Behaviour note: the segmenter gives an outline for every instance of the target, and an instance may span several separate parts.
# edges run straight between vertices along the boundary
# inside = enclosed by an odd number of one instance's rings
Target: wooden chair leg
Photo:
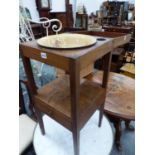
[[[122,151],[122,147],[121,142],[120,143],[122,133],[121,124],[121,120],[117,121],[115,121],[114,124],[116,132],[115,135],[115,140],[116,148],[120,151]]]
[[[74,151],[74,155],[79,155],[80,139],[80,135],[79,131],[75,130],[77,131],[73,131],[73,137]]]
[[[42,135],[45,135],[45,131],[43,121],[41,112],[36,108],[35,107],[35,111],[37,119],[38,120],[41,131]]]
[[[130,124],[131,121],[125,121],[125,125],[128,130],[133,131],[134,131],[135,128],[131,125]]]

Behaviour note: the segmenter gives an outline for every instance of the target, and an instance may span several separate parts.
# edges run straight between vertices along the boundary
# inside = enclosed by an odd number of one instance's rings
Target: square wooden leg
[[[116,148],[120,151],[122,151],[121,139],[122,131],[121,124],[121,120],[117,120],[119,121],[114,121],[115,131],[116,129],[115,138],[115,142]]]
[[[71,102],[71,108],[72,124],[73,139],[74,147],[74,155],[79,155],[79,140],[80,142],[79,138],[80,135],[79,131],[80,133],[79,126],[79,96],[80,88],[79,90],[80,84],[80,77],[79,62],[77,61],[75,62],[71,60],[70,63],[70,86]]]
[[[101,127],[102,123],[103,115],[103,106],[101,106],[99,110],[99,118],[98,127]]]
[[[77,131],[73,131],[73,137],[74,151],[74,155],[79,155],[80,141],[80,135],[79,131],[75,130]]]
[[[36,108],[35,107],[35,112],[37,119],[38,120],[41,131],[42,135],[45,135],[45,132],[44,125],[41,112]]]
[[[125,121],[125,125],[128,130],[130,131],[134,131],[135,128],[133,128],[135,127],[130,124],[131,121]]]
[[[105,55],[102,59],[103,63],[103,71],[104,73],[102,81],[102,87],[106,89],[107,89],[108,78],[109,76],[111,61],[111,55],[112,55],[110,51],[109,53]],[[101,105],[99,110],[100,110],[99,118],[99,122],[98,126],[101,127],[101,124],[103,116],[104,109],[105,101],[106,96],[105,95],[103,101],[102,105]]]

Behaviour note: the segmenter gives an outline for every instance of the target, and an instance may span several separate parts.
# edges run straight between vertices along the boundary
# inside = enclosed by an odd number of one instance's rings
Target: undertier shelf
[[[36,102],[35,100],[36,107],[45,113],[49,115],[57,121],[63,123],[61,124],[70,129],[71,127],[71,101],[70,90],[69,77],[70,76],[66,75],[64,76],[59,78],[51,82],[39,89],[38,88],[38,93],[35,97]],[[103,102],[105,94],[105,89],[101,87],[102,86],[98,84],[87,80],[82,80],[81,85],[80,83],[79,108],[79,127],[81,128],[98,108]]]

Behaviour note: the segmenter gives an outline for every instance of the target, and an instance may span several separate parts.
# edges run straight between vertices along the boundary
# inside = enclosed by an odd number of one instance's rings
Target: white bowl
[[[64,33],[63,34],[53,35],[48,36],[38,39],[37,42],[39,45],[44,47],[58,49],[72,49],[86,47],[94,45],[96,42],[96,38],[92,36],[80,34]]]

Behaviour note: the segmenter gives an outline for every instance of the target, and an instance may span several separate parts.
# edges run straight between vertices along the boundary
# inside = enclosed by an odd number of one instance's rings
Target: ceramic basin
[[[63,34],[53,35],[52,35],[38,39],[37,42],[39,45],[44,47],[58,49],[72,49],[86,47],[94,45],[96,42],[96,38],[92,36],[80,34],[64,33]]]

